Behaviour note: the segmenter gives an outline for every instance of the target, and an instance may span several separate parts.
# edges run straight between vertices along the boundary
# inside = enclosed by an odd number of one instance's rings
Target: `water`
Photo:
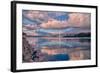
[[[88,37],[83,38],[79,37],[71,38],[72,37],[68,38],[64,38],[50,37],[38,37],[40,38],[36,37],[29,37],[28,40],[30,44],[31,44],[34,49],[39,50],[42,55],[42,56],[39,57],[42,58],[42,61],[62,61],[77,60],[84,60],[91,59],[91,55],[90,51],[91,51],[90,39],[89,37],[87,38]]]

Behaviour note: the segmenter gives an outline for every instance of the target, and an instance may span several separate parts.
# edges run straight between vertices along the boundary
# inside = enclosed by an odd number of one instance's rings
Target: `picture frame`
[[[97,67],[97,43],[97,36],[98,12],[98,8],[97,6],[83,5],[68,4],[50,3],[37,2],[19,1],[11,1],[11,71],[14,72],[32,71],[36,71],[62,69],[84,68],[91,67]]]

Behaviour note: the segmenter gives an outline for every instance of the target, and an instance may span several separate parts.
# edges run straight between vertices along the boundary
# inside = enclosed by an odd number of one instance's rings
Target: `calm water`
[[[35,50],[39,50],[42,55],[42,56],[40,55],[41,60],[39,61],[61,61],[76,60],[84,60],[89,59],[91,58],[90,49],[91,51],[90,43],[90,39],[88,38],[62,38],[48,37],[38,37],[40,38],[34,37],[31,37],[27,38],[27,39],[32,46]]]

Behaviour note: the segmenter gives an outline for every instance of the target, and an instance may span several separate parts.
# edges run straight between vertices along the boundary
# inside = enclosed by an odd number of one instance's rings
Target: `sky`
[[[55,27],[56,28],[60,28],[58,27],[56,26],[58,25],[62,27],[74,26],[81,27],[85,27],[90,26],[90,20],[91,16],[90,18],[91,15],[88,13],[82,13],[68,12],[70,13],[66,12],[59,12],[45,11],[41,11],[27,10],[23,10],[23,14],[22,12],[23,16],[23,19],[24,17],[23,23],[30,24],[36,24],[34,23],[39,24],[40,24],[41,27],[47,28],[51,28]],[[25,18],[26,16],[26,20]]]
[[[23,10],[22,13],[22,19],[23,19],[22,21],[23,25],[31,25],[36,27],[40,27],[41,29],[40,28],[39,32],[43,32],[44,30],[44,33],[46,29],[47,31],[45,32],[52,32],[54,31],[56,34],[57,30],[58,29],[62,29],[64,29],[60,31],[60,30],[58,31],[61,32],[70,32],[75,30],[71,27],[88,28],[86,29],[90,30],[91,21],[90,17],[91,19],[91,14],[89,13],[70,12],[60,12],[56,11],[58,12],[54,11],[42,11],[28,10]],[[80,31],[79,29],[75,31]],[[56,30],[53,30],[54,28]]]

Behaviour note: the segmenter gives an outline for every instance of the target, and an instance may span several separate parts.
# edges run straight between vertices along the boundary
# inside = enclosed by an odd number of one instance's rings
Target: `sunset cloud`
[[[48,22],[44,23],[41,24],[40,27],[45,28],[60,28],[73,27],[90,27],[90,14],[86,13],[70,13],[69,15],[69,19],[64,21],[60,21],[55,19],[48,20]]]
[[[74,13],[70,12],[66,13],[68,12],[58,12],[54,11],[56,12],[50,11],[37,11],[33,10],[35,11],[31,10],[24,10],[23,15],[27,17],[28,18],[29,18],[34,21],[35,21],[35,24],[40,24],[40,27],[45,28],[58,28],[73,27],[90,27],[91,21],[90,22],[91,15],[88,13],[80,13],[72,12]],[[22,21],[29,24],[29,20],[26,20]],[[32,23],[34,22],[30,21],[32,25]]]
[[[90,14],[86,13],[88,14],[84,13],[70,13],[69,15],[68,24],[69,22],[70,26],[74,26],[85,27],[90,26]]]
[[[40,27],[45,28],[64,28],[68,26],[67,24],[69,24],[65,21],[60,21],[54,20],[50,20],[46,23],[42,23],[40,26]]]
[[[26,15],[28,17],[32,19],[37,18],[44,18],[47,14],[45,12],[35,11],[28,11]]]
[[[47,14],[47,12],[43,11],[38,11],[28,10],[24,10],[23,13],[24,16],[32,21],[35,21],[39,23],[47,22],[49,18]]]

